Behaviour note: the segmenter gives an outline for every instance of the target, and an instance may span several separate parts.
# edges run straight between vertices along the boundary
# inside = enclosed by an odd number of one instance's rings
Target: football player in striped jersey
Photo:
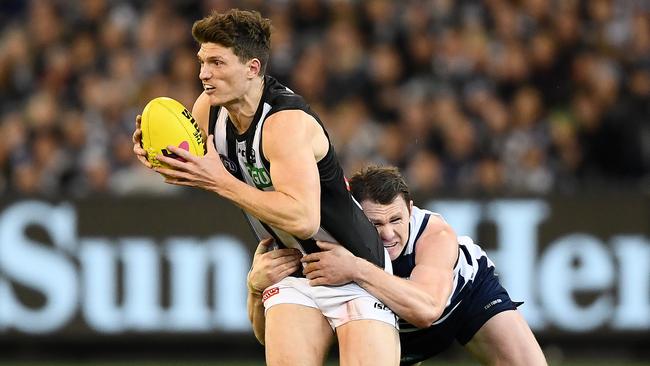
[[[317,243],[324,251],[307,255],[302,258],[304,272],[312,285],[338,285],[355,281],[393,310],[400,318],[401,365],[412,365],[431,357],[446,349],[457,339],[480,363],[488,365],[546,365],[546,360],[531,330],[517,308],[521,303],[513,302],[504,288],[499,284],[494,265],[483,250],[468,237],[458,236],[439,214],[421,209],[413,205],[408,187],[397,169],[390,167],[369,167],[354,175],[350,181],[352,193],[361,204],[366,215],[376,227],[392,261],[394,277],[371,263],[355,256],[340,246],[321,241]],[[279,274],[271,261],[281,261],[284,257],[271,258],[273,252],[263,254],[259,251],[248,281],[261,281]],[[290,259],[285,265],[299,265]]]

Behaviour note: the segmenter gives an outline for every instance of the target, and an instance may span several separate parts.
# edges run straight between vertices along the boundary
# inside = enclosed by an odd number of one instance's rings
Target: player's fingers
[[[304,273],[305,277],[309,280],[312,280],[318,278],[322,278],[322,274],[320,270],[316,270],[309,273]]]
[[[303,274],[307,274],[319,271],[320,270],[320,266],[318,262],[314,262],[306,264],[303,269]]]
[[[143,148],[136,144],[134,144],[133,150],[135,154],[142,157],[146,157],[147,153],[146,152]]]
[[[294,249],[283,248],[285,249],[280,249],[273,251],[271,255],[273,258],[288,257],[300,256],[301,254],[300,252]]]
[[[145,157],[138,155],[137,158],[140,162],[148,168],[152,168],[153,167],[152,165]]]
[[[323,241],[317,241],[316,244],[322,249],[326,250],[330,250],[338,247],[339,245],[334,243]]]
[[[140,129],[136,129],[132,135],[132,142],[135,144],[140,145],[142,134]]]
[[[159,167],[153,169],[160,174],[164,175],[166,178],[184,180],[190,180],[190,175],[182,171],[178,170]]]
[[[137,145],[134,145],[133,151],[136,156],[137,159],[143,164],[149,168],[153,167],[146,157],[147,155],[145,150],[141,148]]]
[[[299,263],[300,263],[299,257],[292,255],[286,255],[281,257],[273,258],[272,261],[272,266],[277,266],[292,262]]]
[[[297,249],[289,248],[282,248],[284,249],[279,249],[273,252],[274,257],[295,257],[300,258],[304,255]]]
[[[136,129],[140,129],[141,125],[141,117],[142,119],[141,115],[137,115],[136,118],[135,123]]]
[[[291,270],[295,271],[298,269],[299,265],[298,263],[294,261],[295,262],[288,262],[280,266],[279,267],[281,271],[281,273]]]
[[[270,244],[274,242],[274,239],[272,238],[268,238],[260,241],[260,245],[268,247]]]
[[[316,277],[318,278],[309,279],[309,285],[313,287],[316,286],[328,285],[328,281],[323,277]]]
[[[197,159],[198,158],[188,151],[183,149],[182,148],[171,145],[170,144],[167,148],[169,151],[186,160],[187,161],[193,161]]]
[[[187,170],[187,165],[185,162],[175,159],[176,158],[167,157],[163,155],[157,155],[156,158],[159,161],[168,165],[176,170],[180,170],[185,171]]]
[[[302,257],[301,261],[304,263],[316,262],[320,260],[320,253],[311,253],[313,254],[309,254]]]
[[[299,267],[300,266],[295,265],[294,266],[290,266],[282,270],[279,275],[278,281],[298,271]]]
[[[272,238],[268,238],[259,242],[255,252],[255,255],[260,254],[262,254],[268,251],[269,245],[275,240]]]
[[[193,183],[186,180],[174,179],[169,178],[165,178],[164,183],[183,186],[193,187],[194,185]]]
[[[212,134],[210,134],[207,139],[207,151],[206,155],[217,155],[218,153],[216,150],[216,148],[214,142],[214,135]]]

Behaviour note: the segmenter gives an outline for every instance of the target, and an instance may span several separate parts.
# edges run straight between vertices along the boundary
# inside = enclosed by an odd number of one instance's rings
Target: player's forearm
[[[249,319],[251,323],[255,336],[263,346],[265,342],[265,321],[264,306],[262,300],[261,294],[253,293],[249,291],[248,295],[247,304]]]
[[[310,238],[316,233],[320,224],[320,215],[317,208],[296,199],[282,192],[274,191],[263,191],[246,184],[234,178],[222,187],[214,189],[216,193],[231,201],[250,214],[264,222],[302,239]]]
[[[401,318],[420,328],[424,328],[430,326],[440,315],[444,307],[443,299],[436,299],[425,291],[419,287],[417,283],[397,277],[386,272],[382,269],[363,259],[357,258],[358,270],[354,281],[380,300]]]

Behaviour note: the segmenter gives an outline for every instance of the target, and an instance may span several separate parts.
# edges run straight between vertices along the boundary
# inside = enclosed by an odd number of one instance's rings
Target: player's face
[[[199,77],[203,85],[204,93],[209,96],[211,105],[219,105],[226,106],[242,99],[246,93],[250,84],[251,76],[249,65],[250,62],[242,63],[234,53],[232,49],[215,43],[202,43],[197,55],[200,65],[200,70]]]
[[[376,227],[385,247],[389,254],[391,260],[395,260],[399,256],[408,241],[410,213],[413,202],[406,203],[403,197],[400,194],[392,203],[384,205],[368,200],[361,201],[361,205],[365,214]]]

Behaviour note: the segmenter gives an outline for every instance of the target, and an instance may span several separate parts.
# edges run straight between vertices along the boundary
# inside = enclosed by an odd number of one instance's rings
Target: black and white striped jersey
[[[458,257],[453,270],[453,287],[441,317],[431,325],[439,324],[445,321],[458,306],[471,288],[472,283],[479,272],[494,265],[483,250],[468,236],[458,236],[458,242],[459,246]],[[409,224],[409,239],[400,256],[392,262],[394,275],[404,278],[409,278],[412,271],[415,266],[415,257],[418,240],[424,231],[431,217],[435,216],[444,220],[439,214],[413,206]],[[400,332],[417,331],[416,327],[400,319]]]
[[[331,144],[326,156],[318,162],[321,190],[320,230],[312,239],[301,240],[286,232],[266,224],[246,212],[249,221],[258,238],[273,237],[285,246],[299,249],[305,253],[319,252],[314,240],[325,240],[341,243],[355,255],[384,268],[384,248],[375,228],[366,217],[358,204],[349,193],[342,169]],[[226,168],[236,177],[250,185],[266,191],[274,190],[273,184],[270,174],[270,164],[262,151],[263,127],[266,119],[275,113],[286,110],[301,110],[313,117],[325,131],[323,124],[319,118],[302,98],[270,76],[264,76],[264,92],[253,120],[247,131],[240,135],[230,120],[226,109],[216,106],[210,107],[209,134],[214,134],[214,143]],[[290,131],[287,131],[287,138],[291,138]]]

